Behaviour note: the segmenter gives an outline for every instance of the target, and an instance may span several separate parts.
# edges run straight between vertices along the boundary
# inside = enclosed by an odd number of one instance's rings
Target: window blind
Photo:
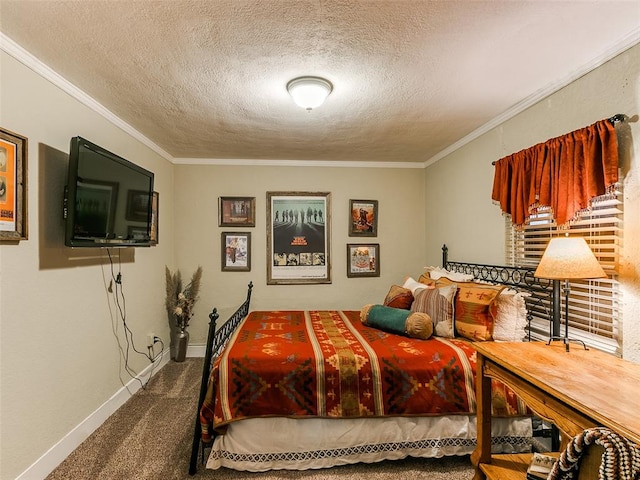
[[[515,229],[508,215],[506,230],[506,261],[508,265],[537,267],[547,244],[552,237],[567,233],[585,238],[607,275],[606,279],[577,281],[570,281],[569,312],[569,337],[583,341],[588,345],[617,355],[621,354],[620,336],[621,314],[618,275],[619,255],[622,242],[623,204],[621,188],[612,193],[594,199],[591,207],[567,227],[558,228],[549,208],[541,208],[527,220],[522,229]],[[550,298],[543,298],[530,305],[529,310],[533,318],[530,325],[531,339],[548,340],[552,330],[551,317],[552,306]],[[561,329],[560,335],[564,335],[565,313],[564,296],[562,292],[560,317]]]

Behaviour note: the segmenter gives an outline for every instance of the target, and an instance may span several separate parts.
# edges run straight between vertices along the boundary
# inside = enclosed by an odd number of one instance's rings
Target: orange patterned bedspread
[[[204,441],[210,441],[213,430],[239,419],[262,416],[308,417],[312,416],[329,418],[412,415],[443,415],[476,413],[475,374],[476,352],[467,340],[433,337],[427,341],[384,332],[361,324],[359,311],[253,311],[242,323],[213,367],[206,397],[200,413]],[[494,411],[496,415],[526,415],[526,409],[513,393],[498,385],[494,385]]]

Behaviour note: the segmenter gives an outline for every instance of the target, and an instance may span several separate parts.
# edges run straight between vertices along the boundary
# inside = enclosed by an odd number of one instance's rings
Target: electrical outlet
[[[147,336],[147,345],[148,347],[152,347],[154,345],[156,336],[152,333],[149,333]]]

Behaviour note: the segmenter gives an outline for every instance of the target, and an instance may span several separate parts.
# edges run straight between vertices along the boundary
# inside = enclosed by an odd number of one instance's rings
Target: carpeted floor
[[[47,480],[123,479],[130,480],[158,479],[169,480],[205,479],[228,480],[261,480],[294,479],[317,480],[351,479],[388,480],[400,478],[409,478],[419,480],[470,480],[474,475],[468,456],[438,459],[414,459],[337,467],[331,469],[298,471],[277,471],[261,473],[240,472],[224,469],[213,471],[201,467],[194,477],[188,475],[188,467],[203,358],[190,358],[182,363],[170,362],[152,378],[146,389],[138,392],[116,412],[48,476]]]

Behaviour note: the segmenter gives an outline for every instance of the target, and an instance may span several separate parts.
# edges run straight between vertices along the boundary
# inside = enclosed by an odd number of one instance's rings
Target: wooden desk
[[[478,353],[476,378],[477,397],[478,443],[471,460],[477,468],[474,480],[521,480],[525,478],[530,455],[491,455],[491,377],[499,380],[507,385],[518,394],[537,415],[556,425],[566,438],[570,438],[593,426],[604,426],[640,445],[640,364],[632,363],[594,349],[586,350],[580,345],[572,345],[567,353],[563,342],[555,342],[550,345],[543,342],[506,343],[488,342],[479,342],[474,345]]]

